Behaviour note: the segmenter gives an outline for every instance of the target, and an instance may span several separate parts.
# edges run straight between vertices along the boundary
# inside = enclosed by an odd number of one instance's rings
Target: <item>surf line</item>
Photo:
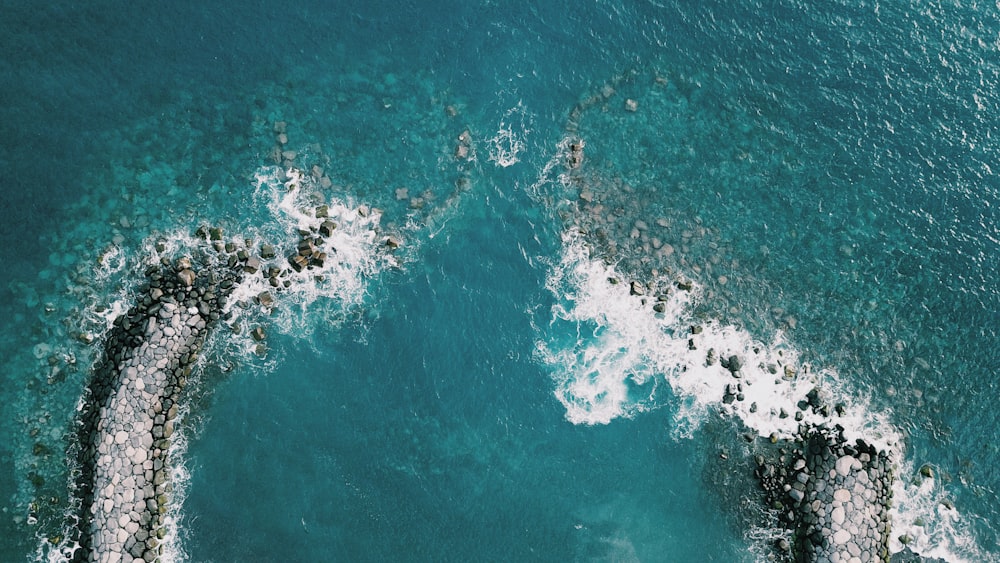
[[[327,205],[301,211],[311,219],[300,226],[297,242],[285,250],[266,243],[253,248],[251,242],[224,242],[221,228],[199,227],[190,254],[166,259],[147,268],[133,308],[114,321],[78,409],[77,440],[70,453],[76,460],[72,487],[78,506],[71,525],[72,561],[157,561],[164,555],[173,534],[167,522],[172,494],[170,450],[182,394],[205,342],[212,330],[230,315],[226,300],[239,297],[238,287],[251,287],[259,293],[251,298],[265,310],[274,305],[274,293],[285,291],[301,276],[319,276],[338,259],[331,241],[338,226],[328,215]],[[402,243],[393,235],[379,235],[378,252],[393,252]],[[259,326],[249,333],[261,346],[265,335]],[[361,216],[379,212],[362,206],[356,212]]]

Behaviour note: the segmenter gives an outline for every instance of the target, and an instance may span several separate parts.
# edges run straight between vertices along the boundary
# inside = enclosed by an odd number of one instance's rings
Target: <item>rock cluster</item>
[[[890,459],[887,454],[860,439],[852,443],[845,439],[841,428],[807,427],[801,429],[789,450],[783,449],[776,463],[758,455],[756,474],[766,493],[768,501],[786,527],[792,531],[792,541],[780,540],[778,548],[795,562],[838,563],[864,563],[889,560],[888,544],[890,529],[888,514],[892,495],[891,486],[893,477]]]
[[[178,409],[178,399],[211,325],[219,319],[225,299],[243,273],[239,268],[196,266],[186,256],[171,264],[168,260],[145,271],[148,282],[137,305],[116,320],[105,345],[103,357],[96,367],[83,404],[80,418],[76,493],[81,502],[78,522],[79,544],[75,561],[154,561],[160,556],[160,542],[165,534],[164,517],[171,488],[167,455]]]

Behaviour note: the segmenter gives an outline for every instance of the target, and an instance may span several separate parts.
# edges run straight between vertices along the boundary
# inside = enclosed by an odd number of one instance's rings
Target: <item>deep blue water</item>
[[[594,215],[608,236],[587,243],[627,277],[654,266],[696,281],[702,291],[676,318],[729,327],[768,346],[779,330],[806,363],[835,372],[823,384],[855,402],[860,420],[884,421],[901,436],[899,481],[918,481],[917,468],[930,463],[940,478],[900,500],[899,533],[921,534],[919,547],[971,561],[998,559],[1000,516],[996,397],[1000,346],[1000,187],[995,172],[1000,8],[984,4],[849,1],[548,3],[543,4],[261,2],[247,5],[0,2],[0,171],[0,239],[6,275],[0,286],[4,368],[0,398],[0,561],[36,559],[62,530],[69,497],[66,450],[76,404],[103,333],[94,311],[129,299],[150,238],[212,222],[244,236],[280,237],[287,225],[261,202],[282,186],[255,187],[254,175],[269,170],[275,121],[287,121],[289,145],[305,169],[321,165],[334,186],[317,190],[326,201],[380,207],[384,229],[403,234],[401,266],[366,270],[347,295],[323,295],[304,309],[290,297],[271,318],[255,317],[270,333],[266,359],[236,353],[242,338],[222,331],[211,344],[185,420],[177,548],[191,560],[563,560],[715,561],[756,560],[758,527],[741,423],[694,409],[700,397],[686,392],[667,358],[636,350],[656,341],[610,288],[593,295],[577,278],[555,278],[574,262],[563,235]],[[560,143],[574,134],[586,142],[583,178],[608,208],[576,210],[577,194],[560,181]],[[562,392],[599,372],[614,389],[625,388],[621,404]],[[455,159],[458,137],[469,130],[473,159]],[[587,318],[559,319],[560,305]],[[655,253],[646,234],[674,251]],[[98,337],[89,347],[76,337],[82,330]]]

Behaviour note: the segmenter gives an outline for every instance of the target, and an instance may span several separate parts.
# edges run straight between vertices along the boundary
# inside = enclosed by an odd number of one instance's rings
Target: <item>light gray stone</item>
[[[831,518],[834,523],[839,526],[844,523],[845,517],[845,511],[842,506],[838,506],[832,510],[831,514]]]

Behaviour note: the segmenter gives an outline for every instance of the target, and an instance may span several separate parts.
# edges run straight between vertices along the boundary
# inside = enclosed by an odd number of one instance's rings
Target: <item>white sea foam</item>
[[[312,199],[317,192],[312,185],[312,179],[296,169],[284,171],[271,167],[260,170],[256,175],[255,202],[267,209],[272,229],[259,231],[256,236],[260,241],[274,244],[278,256],[268,263],[283,267],[288,271],[281,279],[289,285],[276,292],[261,275],[250,275],[235,289],[227,305],[227,311],[238,312],[234,305],[248,302],[261,293],[267,291],[280,294],[275,296],[277,314],[274,320],[277,327],[285,333],[300,332],[310,328],[310,317],[324,312],[315,310],[322,299],[328,311],[343,313],[361,304],[367,295],[370,279],[388,268],[398,267],[400,263],[385,243],[386,235],[380,234],[381,211],[347,199],[333,199],[326,202],[328,217],[316,217],[317,203]],[[314,266],[298,272],[288,268],[287,256],[293,253],[301,231],[317,232],[324,221],[331,221],[337,225],[331,235],[323,238],[317,249],[328,254],[323,266]]]
[[[600,260],[591,258],[582,236],[573,230],[564,235],[561,261],[553,267],[547,286],[559,299],[552,312],[553,323],[575,325],[576,341],[565,343],[550,341],[538,343],[542,359],[554,368],[559,400],[567,406],[567,417],[574,422],[605,423],[617,417],[631,415],[648,407],[650,396],[628,397],[629,380],[641,385],[663,379],[680,402],[675,431],[678,436],[689,436],[712,409],[726,411],[763,435],[775,434],[782,438],[792,438],[800,426],[793,416],[798,404],[814,386],[827,389],[842,401],[850,400],[831,391],[837,386],[837,375],[831,371],[813,372],[799,363],[799,355],[778,332],[768,344],[757,341],[745,330],[711,321],[696,320],[691,312],[701,290],[695,284],[690,291],[672,290],[662,302],[663,312],[653,312],[657,297],[632,295],[628,278]],[[896,432],[887,431],[882,418],[850,419],[849,415],[836,420],[870,442],[890,447],[900,439]],[[707,362],[709,349],[715,358],[738,357],[743,364],[736,378],[717,361]],[[744,400],[723,404],[727,386],[740,385]],[[822,423],[825,419],[812,412],[804,414],[803,422]],[[701,333],[691,334],[691,326],[700,326]]]
[[[528,127],[528,115],[521,103],[506,111],[499,124],[497,132],[488,142],[489,159],[498,166],[506,168],[520,161],[519,155],[526,147],[526,138],[530,131]]]
[[[110,244],[99,256],[97,260],[97,266],[93,271],[95,279],[100,282],[106,282],[116,275],[121,273],[127,265],[127,261],[126,256],[121,247],[115,244]]]
[[[398,267],[401,261],[386,244],[387,235],[380,232],[381,211],[346,198],[322,198],[313,178],[299,170],[270,166],[259,169],[255,175],[251,214],[253,223],[224,229],[222,243],[232,243],[239,248],[247,247],[252,255],[259,256],[261,246],[267,244],[274,248],[275,258],[261,260],[261,271],[249,273],[233,289],[222,312],[229,326],[242,335],[229,340],[248,356],[257,348],[248,334],[252,324],[262,324],[283,334],[309,334],[318,326],[336,324],[365,301],[371,278],[388,268]],[[199,252],[206,244],[187,228],[155,236],[147,240],[131,268],[139,270],[195,251],[210,260],[219,260],[213,251]],[[318,234],[320,224],[331,220],[336,226],[330,236],[323,237],[315,249],[328,255],[322,266],[313,265],[298,272],[289,267],[288,256],[296,253],[301,231]],[[124,292],[101,315],[108,326],[134,299],[134,295]],[[282,269],[280,289],[273,287],[261,272],[272,266]],[[275,302],[271,308],[259,305],[258,297],[269,292]],[[317,217],[316,208],[321,204],[327,207],[326,216]]]
[[[654,406],[656,373],[657,319],[647,312],[639,300],[630,295],[628,284],[610,285],[609,278],[620,278],[614,269],[587,257],[584,245],[576,233],[568,233],[564,241],[564,250],[561,262],[553,269],[546,286],[559,300],[553,308],[550,328],[554,338],[536,343],[539,357],[552,368],[556,387],[556,398],[565,406],[567,419],[575,424],[606,424],[617,417],[630,416]],[[683,306],[684,296],[677,295],[671,308]],[[563,339],[566,334],[574,336],[567,341]]]
[[[1000,554],[985,554],[976,543],[969,519],[957,509],[949,497],[948,491],[940,480],[936,469],[929,466],[931,476],[922,475],[911,460],[902,460],[898,470],[899,475],[893,485],[893,506],[890,512],[892,520],[892,534],[890,538],[890,551],[897,552],[904,548],[901,538],[908,537],[908,547],[926,557],[940,558],[952,563],[1000,562]]]

